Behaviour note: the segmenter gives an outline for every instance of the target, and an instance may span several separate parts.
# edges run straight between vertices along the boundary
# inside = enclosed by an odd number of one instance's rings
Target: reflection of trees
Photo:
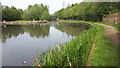
[[[2,42],[6,42],[5,41],[7,38],[16,37],[20,34],[23,34],[24,33],[24,29],[23,31],[22,26],[14,25],[7,25],[7,27],[2,27]]]
[[[55,28],[63,32],[65,32],[70,35],[74,36],[78,36],[82,31],[90,28],[91,26],[89,24],[81,23],[60,23],[60,24],[55,26]]]
[[[38,25],[7,25],[7,27],[2,27],[2,42],[5,42],[6,39],[13,37],[16,37],[20,34],[24,34],[22,33],[28,32],[31,37],[38,37],[36,38],[41,37],[43,37],[48,36],[49,32],[50,25],[46,25],[42,26]]]
[[[48,36],[49,32],[50,25],[46,25],[42,26],[38,25],[28,25],[30,26],[26,26],[24,27],[25,31],[29,33],[31,37],[38,37],[36,38]]]

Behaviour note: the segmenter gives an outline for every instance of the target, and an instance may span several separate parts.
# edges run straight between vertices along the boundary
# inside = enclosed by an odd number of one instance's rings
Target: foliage
[[[0,23],[2,20],[2,6],[0,1]]]
[[[3,7],[2,12],[2,20],[11,21],[23,19],[20,17],[22,17],[23,11],[22,9],[16,9],[13,5],[10,9],[8,6],[4,6],[6,7]]]
[[[102,21],[102,18],[107,16],[107,15],[111,13],[118,12],[120,11],[120,7],[119,9],[120,5],[120,2],[81,2],[80,4],[76,4],[73,6],[68,6],[67,8],[63,9],[60,10],[54,13],[54,15],[59,17],[61,19],[66,19],[64,20],[68,19],[66,20],[72,19],[77,20],[92,21]]]
[[[50,18],[49,9],[48,11],[48,6],[47,5],[39,4],[41,5],[36,4],[34,5],[29,5],[27,10],[22,11],[24,10],[20,9],[18,9],[13,6],[11,7],[5,6],[3,7],[2,12],[3,12],[2,15],[3,20],[9,21],[22,20],[22,19],[25,20],[34,20],[32,19],[37,20],[49,20]]]
[[[50,15],[49,14],[48,8],[45,4],[45,7],[43,4],[39,5],[35,4],[35,5],[32,6],[32,5],[29,6],[27,10],[26,9],[23,15],[23,19],[26,20],[34,20],[32,19],[37,20],[49,20]]]

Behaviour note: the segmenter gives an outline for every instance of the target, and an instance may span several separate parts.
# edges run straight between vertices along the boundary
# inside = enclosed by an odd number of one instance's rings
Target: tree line
[[[72,4],[73,5],[66,7],[68,8],[64,8],[54,13],[54,16],[60,17],[58,18],[60,19],[70,20],[68,19],[72,20],[71,19],[75,20],[79,20],[92,21],[102,21],[102,18],[106,17],[107,15],[112,13],[119,12],[120,10],[120,2],[80,2],[82,3]]]
[[[49,10],[47,5],[40,4],[37,4],[33,5],[29,5],[27,9],[26,10],[18,9],[15,7],[14,6],[10,7],[6,6],[2,6],[2,20],[9,21],[22,20],[49,20],[50,18]]]
[[[93,21],[102,21],[102,18],[106,17],[107,15],[112,13],[119,12],[120,10],[120,2],[82,2],[80,3],[72,4],[71,6],[67,6],[67,8],[63,8],[63,9],[57,11],[52,15],[49,14],[49,10],[47,5],[39,4],[31,5],[30,4],[26,10],[18,9],[13,6],[11,7],[6,6],[2,7],[2,20],[10,21],[19,20],[50,20],[54,19],[52,20],[56,19],[57,16],[59,19],[70,20],[78,20]]]

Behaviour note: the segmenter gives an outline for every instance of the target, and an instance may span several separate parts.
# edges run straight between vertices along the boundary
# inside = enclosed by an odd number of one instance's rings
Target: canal
[[[1,40],[2,48],[2,65],[5,66],[32,66],[37,55],[37,53],[42,53],[40,52],[49,51],[47,50],[52,49],[57,46],[61,44],[66,44],[64,43],[68,42],[74,38],[75,38],[79,35],[80,35],[82,31],[89,29],[91,26],[89,24],[81,23],[58,23],[54,22],[54,23],[43,25],[36,24],[32,25],[6,25],[6,27],[2,27],[2,42]]]

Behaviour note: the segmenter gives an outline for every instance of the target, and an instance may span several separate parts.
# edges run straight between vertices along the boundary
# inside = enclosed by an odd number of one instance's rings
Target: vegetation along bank
[[[118,45],[111,42],[111,39],[106,35],[104,33],[106,29],[102,26],[97,24],[92,23],[94,22],[77,21],[64,20],[60,20],[60,22],[80,22],[78,23],[82,22],[87,23],[92,25],[94,27],[92,27],[88,30],[82,32],[81,36],[78,36],[74,39],[69,42],[65,43],[63,47],[63,45],[61,45],[55,49],[49,51],[49,52],[42,54],[36,58],[36,60],[34,66],[60,66],[64,67],[69,66],[75,68],[81,66],[87,66],[85,65],[90,66],[117,66],[118,64]],[[92,50],[93,52],[93,54],[91,58],[87,58],[90,57],[91,53]],[[93,49],[93,45],[94,43],[95,47]],[[87,61],[90,60],[90,62]]]

